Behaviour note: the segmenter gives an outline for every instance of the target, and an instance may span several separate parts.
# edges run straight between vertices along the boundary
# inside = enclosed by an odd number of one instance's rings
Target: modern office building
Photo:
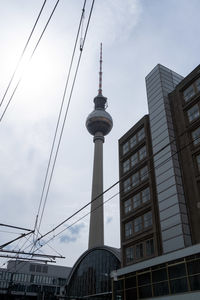
[[[189,291],[200,290],[200,262],[199,258],[200,248],[200,234],[199,230],[200,220],[200,65],[196,68],[185,78],[163,66],[159,64],[146,76],[146,84],[149,115],[145,116],[126,133],[119,141],[120,202],[121,236],[122,262],[124,268],[117,271],[117,276],[122,276],[124,281],[123,298],[127,300],[133,298],[138,299],[171,294]],[[161,274],[160,281],[169,281],[160,284],[160,290],[155,286],[153,269],[165,269],[168,278],[163,279]],[[183,273],[175,274],[169,266],[176,265],[177,259],[182,264]],[[145,273],[141,282],[139,275]],[[132,281],[136,282],[134,293]],[[190,265],[196,265],[195,271]],[[145,284],[149,285],[145,293]],[[179,280],[183,275],[184,281]],[[178,282],[173,281],[176,277]],[[129,278],[127,282],[124,278]],[[149,265],[148,269],[144,268]]]
[[[65,287],[71,268],[67,267],[54,265],[50,265],[19,260],[10,260],[7,265],[7,268],[0,268],[0,299],[11,299],[15,300],[22,299],[50,299],[54,300],[59,299],[63,299],[65,292]]]

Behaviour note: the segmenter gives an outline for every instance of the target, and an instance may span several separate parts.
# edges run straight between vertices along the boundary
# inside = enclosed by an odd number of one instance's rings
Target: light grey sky
[[[114,123],[113,130],[105,139],[104,150],[104,188],[107,188],[118,180],[118,139],[144,115],[148,112],[145,85],[145,77],[158,62],[185,76],[199,64],[200,34],[199,18],[200,0],[96,0],[88,34],[76,83],[48,199],[41,228],[43,234],[90,201],[93,157],[93,140],[85,128],[85,121],[88,115],[93,109],[93,99],[98,93],[99,43],[103,41],[103,93],[108,99],[108,112],[112,115]],[[33,228],[40,198],[51,145],[77,28],[82,7],[83,1],[61,0],[34,57],[28,67],[10,106],[0,125],[0,203],[1,207],[0,222],[26,227]],[[9,0],[0,0],[0,26],[1,30],[0,65],[0,100],[3,95],[14,68],[24,46],[43,1]],[[49,244],[67,259],[58,261],[59,264],[71,266],[87,248],[89,218],[87,217]],[[119,206],[119,198],[117,196],[105,205],[105,245],[120,247]],[[30,54],[52,8],[56,1],[48,0],[29,49]],[[4,242],[15,235],[0,232],[0,243]],[[105,200],[117,192],[117,187],[105,195]],[[46,246],[43,250],[46,254],[54,252]],[[86,210],[71,221],[72,222],[90,210]],[[88,15],[90,0],[86,9],[86,19]],[[6,99],[7,101],[12,92],[14,83]],[[0,260],[1,266],[5,260]]]

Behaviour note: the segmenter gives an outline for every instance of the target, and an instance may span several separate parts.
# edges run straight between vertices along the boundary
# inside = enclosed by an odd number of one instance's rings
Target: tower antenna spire
[[[100,64],[99,79],[99,87],[98,94],[101,95],[102,95],[102,43],[100,43]]]

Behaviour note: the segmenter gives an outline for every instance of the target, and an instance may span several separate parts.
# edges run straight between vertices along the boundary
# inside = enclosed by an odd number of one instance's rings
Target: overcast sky
[[[64,132],[40,230],[43,234],[90,201],[91,193],[93,154],[93,139],[84,126],[88,115],[93,109],[93,98],[98,94],[99,43],[103,42],[103,93],[108,99],[108,112],[112,115],[114,124],[112,131],[105,139],[104,148],[104,188],[107,188],[118,180],[118,139],[144,115],[148,113],[145,84],[145,77],[158,62],[186,77],[199,63],[200,37],[199,15],[200,0],[96,0],[93,13]],[[0,124],[0,222],[33,229],[41,194],[53,137],[73,47],[83,3],[82,0],[61,0],[54,15],[28,67],[8,109]],[[32,28],[43,2],[42,0],[0,0],[0,100],[2,98],[17,62]],[[89,216],[64,232],[49,245],[64,256],[66,260],[58,260],[58,264],[72,266],[81,254],[87,249]],[[118,195],[105,205],[105,245],[120,247],[119,200]],[[27,60],[56,1],[48,0],[27,53]],[[20,75],[19,71],[0,111],[1,115]],[[0,232],[0,244],[17,235]],[[118,192],[118,187],[105,194],[105,200]],[[69,225],[90,210],[86,210],[65,225]],[[47,246],[42,249],[46,254],[55,253]],[[91,1],[88,1],[85,18],[87,19]],[[21,247],[23,242],[13,245],[10,249]],[[6,261],[0,260],[0,266]],[[9,231],[1,226],[2,231]]]

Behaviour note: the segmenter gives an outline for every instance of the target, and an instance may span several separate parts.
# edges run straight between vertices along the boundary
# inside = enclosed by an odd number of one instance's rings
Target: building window
[[[149,201],[150,201],[150,191],[149,187],[147,188],[146,188],[140,192],[136,194],[131,198],[125,201],[124,204],[124,213],[126,214],[139,207],[143,204]]]
[[[134,167],[138,162],[138,153],[136,153],[132,155],[130,159],[131,163],[131,167]]]
[[[134,262],[135,261],[144,257],[150,257],[154,256],[155,252],[154,242],[153,238],[150,239],[145,241],[138,244],[136,244],[126,248],[125,251],[125,255],[126,263]]]
[[[150,191],[149,187],[145,189],[141,192],[142,199],[142,203],[145,203],[149,201],[150,199]]]
[[[145,132],[144,127],[141,129],[133,136],[125,143],[122,146],[122,151],[123,155],[127,153],[128,151],[134,147],[141,141],[145,138]]]
[[[146,244],[146,256],[149,256],[147,257],[152,256],[154,255],[154,243],[153,239],[149,239],[151,240],[147,240],[145,244]]]
[[[129,247],[127,248],[126,249],[126,253],[125,251],[126,259],[126,263],[129,263],[133,261],[134,257],[134,248],[133,247]]]
[[[198,104],[196,104],[190,108],[187,112],[189,122],[191,122],[197,119],[198,117],[199,119],[200,113],[200,112]]]
[[[143,244],[141,243],[139,244],[137,244],[136,247],[136,259],[139,259],[143,257]]]
[[[130,149],[134,147],[137,143],[137,137],[135,134],[130,140]]]
[[[142,140],[142,138],[143,140],[145,136],[144,127],[137,133],[138,142]]]
[[[148,177],[148,169],[146,165],[144,168],[143,168],[139,171],[140,173],[140,180],[141,182],[147,179]]]
[[[127,160],[123,163],[123,173],[127,172],[128,170],[129,172],[130,167],[130,163],[129,159]]]
[[[129,191],[131,188],[131,181],[129,177],[128,179],[124,181],[123,185],[124,191],[125,192]]]
[[[143,228],[142,220],[142,216],[139,217],[134,220],[134,232],[136,233],[142,230]]]
[[[139,193],[134,196],[133,197],[133,207],[134,209],[141,205],[141,200],[140,193]]]
[[[125,214],[129,213],[132,209],[132,203],[131,199],[129,199],[125,201],[124,204],[124,210]]]
[[[152,226],[152,212],[150,211],[148,212],[145,214],[144,214],[143,218],[144,216],[144,228],[146,228]]]
[[[190,101],[194,95],[200,91],[200,78],[199,78],[191,85],[183,92],[183,96],[185,101],[186,102]]]
[[[199,153],[196,157],[197,164],[199,172],[200,172],[200,155]]]
[[[125,173],[131,169],[129,168],[133,168],[137,163],[145,158],[147,154],[146,150],[146,146],[143,147],[137,152],[133,154],[130,158],[123,162],[122,166],[123,168],[123,173]]]
[[[132,186],[134,187],[138,185],[140,181],[139,172],[135,173],[132,175]]]
[[[141,231],[152,226],[152,212],[150,211],[146,213],[145,214],[138,217],[132,220],[134,221],[130,222],[129,222],[125,224],[125,234],[126,238],[132,236],[130,235],[136,234]]]
[[[139,160],[141,160],[145,158],[147,153],[146,152],[146,146],[142,147],[139,151]]]
[[[200,143],[200,127],[197,128],[197,129],[192,132],[192,136],[193,144],[196,145]]]
[[[129,222],[125,224],[125,237],[128,238],[131,236],[132,236],[133,232],[133,229],[132,222]]]
[[[129,142],[126,142],[123,146],[122,150],[123,148],[123,154],[126,154],[129,150]]]
[[[195,83],[197,90],[197,92],[200,92],[200,78],[198,78]]]
[[[192,85],[188,87],[183,93],[184,100],[187,102],[192,98],[195,94],[194,86]]]

